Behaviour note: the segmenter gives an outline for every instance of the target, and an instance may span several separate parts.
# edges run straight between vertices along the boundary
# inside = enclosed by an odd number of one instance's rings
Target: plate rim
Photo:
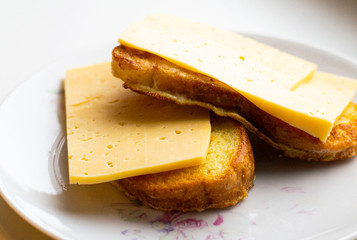
[[[282,41],[287,42],[290,44],[303,46],[308,48],[313,49],[326,54],[331,55],[357,68],[357,60],[354,59],[342,53],[335,49],[324,47],[308,41],[303,41],[295,39],[290,37],[265,33],[261,33],[252,31],[236,31],[238,33],[251,38],[263,38],[270,39],[274,41]],[[10,191],[6,190],[6,188],[2,182],[0,177],[0,195],[4,200],[7,205],[17,214],[28,223],[33,227],[52,238],[69,239],[67,238],[71,236],[67,236],[57,229],[49,225],[43,224],[38,221],[27,211],[20,206],[16,202],[11,195]],[[66,55],[68,56],[63,56],[55,60],[48,64],[38,71],[32,74],[22,81],[4,96],[3,100],[0,103],[0,118],[4,107],[8,103],[9,99],[22,87],[26,84],[35,79],[42,73],[48,71],[49,68],[54,67],[58,64],[65,60],[70,58],[73,55]],[[350,238],[357,237],[357,229],[354,231],[349,233],[344,236],[346,238]],[[83,48],[73,54],[75,56],[83,52]],[[97,44],[93,47],[98,47],[108,42],[103,41],[102,44]],[[2,171],[0,168],[0,174]]]

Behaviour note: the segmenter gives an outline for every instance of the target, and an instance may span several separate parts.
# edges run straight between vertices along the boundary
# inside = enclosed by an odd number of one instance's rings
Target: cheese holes
[[[94,138],[91,137],[87,137],[89,138],[81,139],[81,140],[85,142],[86,141],[92,140]]]
[[[114,167],[113,163],[111,162],[107,162],[108,167]]]
[[[175,130],[175,134],[181,134],[182,132],[183,131],[177,130]]]

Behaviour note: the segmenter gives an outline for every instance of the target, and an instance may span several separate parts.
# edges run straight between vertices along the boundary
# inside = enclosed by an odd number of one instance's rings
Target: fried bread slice
[[[248,129],[273,147],[282,151],[285,156],[314,161],[327,161],[343,159],[357,154],[357,105],[351,102],[337,120],[326,142],[322,142],[317,138],[280,120],[261,110],[229,86],[211,77],[185,69],[153,54],[120,45],[112,50],[112,70],[114,75],[125,82],[125,86],[137,92],[158,98],[172,101],[178,104],[191,105],[196,105],[210,109],[218,115],[230,117],[240,122]]]
[[[116,186],[130,198],[138,200],[144,204],[153,208],[166,211],[178,210],[179,211],[202,211],[209,208],[222,208],[234,205],[246,197],[249,189],[253,186],[254,176],[254,161],[253,154],[248,136],[243,126],[232,119],[220,117],[211,114],[211,126],[212,126],[210,143],[208,153],[206,159],[202,164],[198,166],[153,174],[139,176],[117,180],[112,183]]]

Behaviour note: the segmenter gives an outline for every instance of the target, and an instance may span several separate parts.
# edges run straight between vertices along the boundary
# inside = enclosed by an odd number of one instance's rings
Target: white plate
[[[209,210],[202,213],[166,213],[150,209],[129,201],[109,184],[104,184],[89,186],[68,186],[67,177],[65,138],[63,134],[64,120],[63,90],[61,84],[66,69],[110,60],[111,45],[103,45],[82,53],[77,53],[52,65],[27,81],[10,95],[0,108],[0,144],[1,148],[0,167],[0,188],[4,198],[19,214],[35,226],[55,238],[68,239],[156,239],[160,238],[179,239],[324,239],[337,239],[350,236],[357,236],[357,162],[354,158],[332,163],[310,163],[281,157],[278,152],[256,139],[252,138],[256,162],[256,179],[254,188],[249,192],[249,197],[236,206],[220,210]],[[357,65],[342,57],[325,50],[295,42],[272,37],[253,35],[254,38],[318,63],[320,69],[357,78]]]

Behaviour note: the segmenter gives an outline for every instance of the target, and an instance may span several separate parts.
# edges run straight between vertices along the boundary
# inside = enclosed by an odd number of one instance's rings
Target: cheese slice
[[[198,165],[205,159],[208,149],[211,130],[209,116],[209,111],[198,107],[180,106],[167,102],[154,99],[150,97],[137,94],[129,90],[124,89],[120,80],[112,76],[110,62],[67,71],[65,83],[67,126],[68,155],[70,183],[91,184],[110,181],[122,178],[165,171],[180,168]]]
[[[332,76],[327,81],[323,81],[325,75],[319,75],[322,80],[311,79],[315,70],[315,65],[252,40],[233,33],[168,15],[152,15],[141,21],[133,23],[119,38],[119,42],[124,45],[156,54],[184,68],[207,75],[225,83],[244,96],[259,108],[293,126],[302,130],[324,142],[328,137],[336,119],[342,112],[348,102],[352,99],[357,86],[354,80]],[[342,89],[351,88],[347,95],[344,91],[334,91],[336,83]],[[322,90],[329,93],[318,97],[314,94]],[[337,102],[327,104],[332,99]]]
[[[320,113],[333,121],[337,118],[346,107],[353,98],[357,89],[357,81],[354,79],[343,77],[328,73],[322,72],[316,72],[312,79],[309,82],[301,84],[294,92],[303,98],[308,99],[315,103],[321,107],[316,111],[321,111],[326,110]]]
[[[121,34],[119,42],[125,45],[150,52],[160,56],[180,65],[184,65],[188,69],[205,74],[208,69],[219,69],[222,64],[226,65],[227,69],[232,68],[238,70],[241,78],[259,79],[263,81],[272,81],[277,82],[289,89],[294,89],[301,83],[309,80],[315,72],[317,65],[259,42],[236,33],[212,27],[204,24],[193,22],[174,16],[166,14],[153,14],[144,19],[144,20],[132,23],[128,29]]]

